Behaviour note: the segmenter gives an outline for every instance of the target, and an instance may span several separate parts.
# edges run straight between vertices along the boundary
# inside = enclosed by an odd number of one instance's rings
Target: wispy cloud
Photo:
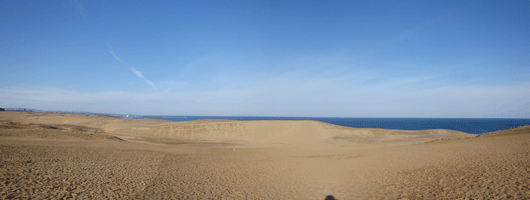
[[[131,69],[134,74],[145,81],[145,82],[156,90],[157,90],[157,86],[151,81],[147,79],[143,76],[143,73],[137,70],[133,67],[131,65]],[[124,60],[117,56],[117,55],[114,51],[111,44],[110,45],[110,41],[108,44],[107,42],[107,50],[116,60],[122,64],[127,65],[128,67],[128,65]]]
[[[152,82],[144,77],[142,73],[143,72],[141,72],[137,70],[133,67],[131,67],[131,69],[133,72],[134,73],[140,78],[144,80],[147,84],[151,86],[156,90],[157,90],[157,86]]]
[[[107,51],[119,62],[123,64],[126,64],[122,59],[117,56],[113,49],[111,44],[109,43],[111,42],[107,43]]]
[[[144,79],[144,77],[142,73],[143,72],[138,71],[133,67],[131,67],[131,68],[133,72],[134,73],[140,78]]]
[[[167,91],[135,92],[118,91],[84,92],[51,88],[38,90],[30,89],[0,89],[0,106],[27,107],[43,109],[81,110],[95,112],[111,110],[115,113],[205,115],[296,116],[335,117],[509,117],[530,118],[530,85],[504,86],[470,85],[471,86],[445,85],[418,89],[417,87],[433,80],[428,77],[409,78],[392,80],[390,85],[388,82],[368,84],[352,82],[339,78],[306,78],[285,76],[237,88],[223,89],[207,89],[171,92]]]

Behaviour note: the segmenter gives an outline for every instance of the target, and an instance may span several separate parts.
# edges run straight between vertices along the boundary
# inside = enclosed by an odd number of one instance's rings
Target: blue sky
[[[36,109],[148,115],[273,116],[327,117],[501,117],[530,118],[530,4],[521,1],[236,1],[97,1],[68,0],[64,1],[0,1],[0,33],[2,45],[0,53],[0,107],[23,107]]]

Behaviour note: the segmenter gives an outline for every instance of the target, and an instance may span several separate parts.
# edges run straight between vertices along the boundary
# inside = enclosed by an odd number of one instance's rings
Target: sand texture
[[[483,134],[479,136],[451,130],[432,130],[412,131],[377,129],[355,129],[314,121],[252,121],[202,120],[187,122],[175,122],[147,119],[133,119],[94,115],[63,113],[38,113],[5,111],[0,113],[0,198],[5,199],[257,199],[323,199],[329,194],[338,199],[530,199],[530,126]]]

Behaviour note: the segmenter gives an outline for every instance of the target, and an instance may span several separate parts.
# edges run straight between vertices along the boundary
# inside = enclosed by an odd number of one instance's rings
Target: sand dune
[[[494,132],[478,136],[450,130],[434,130],[412,131],[377,129],[356,129],[313,121],[251,121],[203,120],[187,122],[175,122],[147,119],[133,119],[79,114],[0,112],[0,198],[46,198],[179,199],[324,199],[328,194],[343,199],[530,199],[530,126]]]
[[[185,122],[176,122],[148,119],[133,119],[69,113],[34,113],[13,112],[1,116],[0,120],[11,121],[20,121],[43,124],[50,124],[54,125],[67,124],[95,128],[103,130],[107,133],[131,141],[162,141],[166,140],[191,141],[198,141],[216,143],[243,144],[247,146],[279,145],[304,146],[326,143],[356,143],[385,144],[389,145],[419,143],[445,138],[462,137],[472,137],[477,136],[457,131],[439,129],[431,130],[412,131],[366,128],[352,128],[339,126],[316,121],[294,121],[282,120],[248,121],[212,120],[201,120]]]

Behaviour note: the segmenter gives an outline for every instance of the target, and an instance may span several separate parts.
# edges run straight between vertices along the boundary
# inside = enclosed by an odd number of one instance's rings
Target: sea
[[[181,121],[187,121],[207,119],[218,119],[243,121],[258,120],[313,120],[343,126],[355,128],[380,128],[387,129],[410,130],[445,129],[460,131],[473,134],[479,134],[530,125],[530,118],[349,118],[327,117],[272,117],[250,116],[180,116],[176,115],[172,116],[159,116],[155,115],[147,116],[119,114],[94,113],[90,112],[83,112],[79,111],[74,113],[79,113],[105,115],[119,117],[125,117],[137,119],[143,118],[147,118],[172,121],[180,122]],[[7,110],[29,112],[50,112],[67,113],[72,111],[54,111],[33,109],[21,108],[4,108]]]
[[[343,126],[355,128],[378,128],[389,129],[412,130],[441,129],[447,129],[465,132],[467,133],[478,134],[513,128],[521,126],[530,125],[530,119],[498,118],[337,118],[303,117],[260,117],[238,116],[140,116],[130,116],[137,118],[147,118],[174,121],[188,121],[206,119],[219,119],[245,121],[254,120],[313,120]]]

